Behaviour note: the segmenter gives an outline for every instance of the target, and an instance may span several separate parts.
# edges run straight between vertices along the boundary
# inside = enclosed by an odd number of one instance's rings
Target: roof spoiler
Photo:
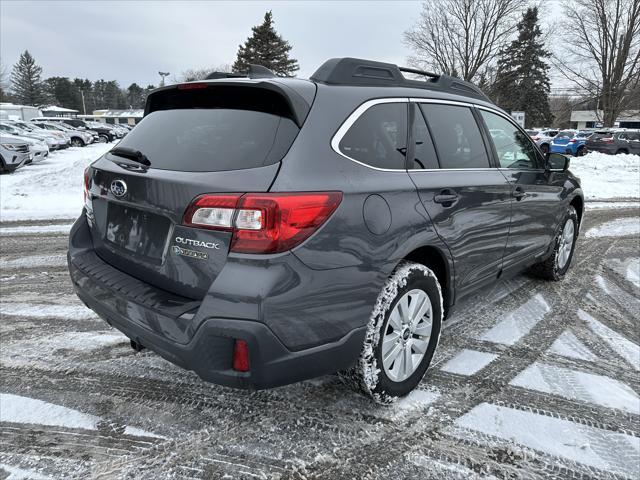
[[[346,58],[332,58],[319,67],[310,78],[313,81],[330,85],[379,86],[388,86],[418,88],[439,91],[476,98],[490,102],[489,98],[476,85],[448,75],[429,72],[412,68],[400,67],[393,64],[348,57]],[[402,72],[423,76],[425,80],[413,80],[405,77]]]

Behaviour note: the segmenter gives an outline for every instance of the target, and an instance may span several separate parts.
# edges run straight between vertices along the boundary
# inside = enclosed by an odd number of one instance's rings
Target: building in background
[[[592,128],[599,128],[603,126],[601,122],[602,117],[602,111],[588,110],[573,110],[571,113],[571,122],[577,129]],[[640,128],[640,110],[625,110],[620,113],[614,124],[615,127],[622,128]]]
[[[77,110],[56,106],[49,106],[45,107],[40,107],[40,111],[42,112],[42,116],[49,117],[76,117],[79,112]]]
[[[11,103],[0,103],[0,119],[15,120],[22,120],[27,121],[42,115],[37,107],[13,104]]]
[[[94,110],[91,115],[78,115],[78,118],[103,122],[110,124],[122,124],[135,125],[141,120],[144,114],[144,109],[129,109],[127,110]]]

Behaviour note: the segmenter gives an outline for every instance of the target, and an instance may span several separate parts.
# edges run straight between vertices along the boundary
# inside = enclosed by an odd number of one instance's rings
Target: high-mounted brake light
[[[200,89],[207,88],[208,84],[204,83],[185,83],[183,84],[179,84],[177,85],[177,89],[181,90]]]
[[[214,230],[233,231],[230,250],[239,253],[278,253],[294,248],[310,236],[330,217],[342,200],[342,192],[301,192],[299,193],[260,193],[234,194],[208,194],[197,197],[187,209],[183,219],[184,225]]]

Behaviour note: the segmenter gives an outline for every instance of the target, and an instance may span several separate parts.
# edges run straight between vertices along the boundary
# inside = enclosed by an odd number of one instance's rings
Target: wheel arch
[[[569,205],[574,207],[576,211],[578,219],[578,230],[581,227],[584,210],[584,200],[581,195],[575,195],[570,202]]]
[[[404,260],[415,262],[424,265],[432,270],[436,276],[441,286],[446,317],[451,306],[453,305],[455,296],[453,287],[454,283],[453,278],[453,265],[448,256],[438,247],[431,245],[423,245],[409,252],[403,259]]]

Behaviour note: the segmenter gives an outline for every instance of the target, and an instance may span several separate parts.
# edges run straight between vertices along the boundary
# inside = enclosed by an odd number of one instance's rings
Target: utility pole
[[[86,107],[85,102],[84,93],[83,89],[80,89],[82,101],[83,109],[83,115],[86,115]]]
[[[161,80],[160,85],[161,87],[165,86],[165,77],[169,75],[171,73],[169,72],[164,72],[160,71],[157,73],[161,76]]]

